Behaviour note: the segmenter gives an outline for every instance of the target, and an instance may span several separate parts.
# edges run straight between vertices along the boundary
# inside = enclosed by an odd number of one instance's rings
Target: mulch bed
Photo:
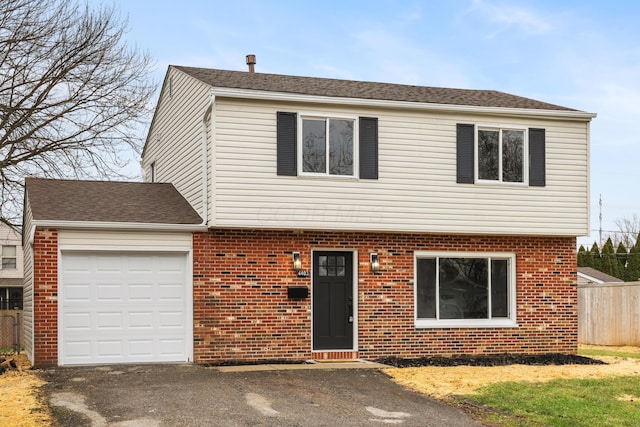
[[[508,354],[473,356],[464,355],[456,357],[426,357],[410,359],[397,358],[392,356],[376,359],[375,362],[399,368],[431,366],[447,367],[456,366],[502,366],[518,364],[525,365],[543,366],[548,365],[567,365],[571,364],[586,365],[602,365],[607,364],[602,361],[581,356],[568,354],[542,354],[530,355]]]

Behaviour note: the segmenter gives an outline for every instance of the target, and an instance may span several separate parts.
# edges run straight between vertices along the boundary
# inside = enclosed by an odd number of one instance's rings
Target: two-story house
[[[588,232],[589,188],[589,126],[594,114],[495,91],[451,89],[171,66],[167,73],[143,153],[144,184],[125,184],[122,206],[112,204],[72,221],[43,209],[46,197],[68,196],[67,205],[85,206],[93,190],[112,202],[111,185],[40,180],[27,181],[25,230],[29,230],[33,274],[30,355],[42,364],[77,364],[163,360],[217,363],[236,361],[336,359],[503,353],[574,353],[577,349],[577,287],[575,238]],[[171,183],[199,216],[164,218],[154,223],[144,219],[159,206],[171,212],[173,204],[157,202],[151,209],[139,197],[163,183]],[[38,332],[38,312],[56,317],[55,328]],[[119,212],[134,200],[142,214],[125,220]],[[87,198],[69,187],[84,185]],[[42,279],[55,269],[55,279]],[[176,197],[176,207],[186,208]]]
[[[23,308],[23,263],[22,236],[20,231],[13,225],[0,219],[0,246],[1,254],[0,277],[0,310],[11,310]]]

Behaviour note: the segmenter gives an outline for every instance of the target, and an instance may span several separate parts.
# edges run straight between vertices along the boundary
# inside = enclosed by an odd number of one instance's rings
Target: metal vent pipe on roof
[[[246,55],[246,62],[249,68],[248,70],[250,74],[255,72],[255,68],[254,67],[256,63],[256,56],[253,54],[248,54],[250,55]]]

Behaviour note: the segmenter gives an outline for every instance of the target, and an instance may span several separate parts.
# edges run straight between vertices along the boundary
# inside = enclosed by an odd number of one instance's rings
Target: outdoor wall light
[[[296,271],[300,271],[302,268],[301,257],[300,252],[294,252],[292,253],[293,265],[293,269]]]
[[[380,266],[378,254],[376,253],[371,253],[370,256],[370,264],[371,272],[375,273],[379,271]]]

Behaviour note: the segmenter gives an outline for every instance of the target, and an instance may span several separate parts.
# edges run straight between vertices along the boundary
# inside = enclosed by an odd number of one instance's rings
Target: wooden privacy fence
[[[622,346],[640,346],[640,282],[628,282],[624,283],[593,284],[581,285],[578,288],[578,310],[579,316],[578,337],[579,343],[584,344]]]

